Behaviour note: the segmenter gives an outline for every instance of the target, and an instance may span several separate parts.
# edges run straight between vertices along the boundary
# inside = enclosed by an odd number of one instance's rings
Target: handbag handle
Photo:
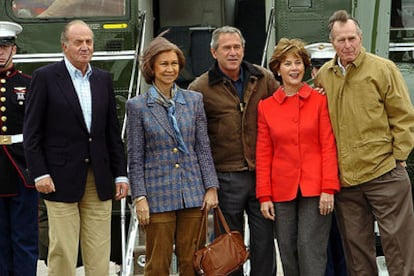
[[[230,229],[228,225],[220,208],[218,207],[216,208],[214,208],[214,218],[215,218],[214,222],[214,226],[216,235],[222,234],[221,233],[220,227],[219,220],[224,229],[227,234],[230,234]]]
[[[206,208],[204,208],[203,213],[201,220],[198,236],[196,244],[196,246],[195,250],[197,251],[200,247],[201,236],[204,228],[205,233],[206,237],[205,242],[205,246],[207,246],[208,242],[207,244],[208,239],[207,238],[208,234],[207,229],[208,231],[207,219],[208,221],[208,213]]]
[[[221,209],[217,206],[217,207],[213,209],[214,213],[214,226],[215,232],[216,234],[221,233],[219,225],[219,219],[224,229],[227,234],[230,234],[230,229],[222,213]],[[206,237],[205,238],[205,246],[209,245],[208,238],[208,212],[206,208],[204,208],[199,231],[196,246],[196,250],[198,250],[200,245],[201,238],[203,230],[204,229]]]

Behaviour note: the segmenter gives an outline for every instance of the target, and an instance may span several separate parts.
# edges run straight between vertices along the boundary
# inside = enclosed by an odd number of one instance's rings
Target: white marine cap
[[[336,53],[331,43],[321,42],[319,43],[315,43],[307,45],[305,47],[309,54],[311,59],[312,66],[316,67],[320,67],[321,66],[327,61],[331,59],[335,56]]]
[[[22,33],[22,26],[16,23],[7,21],[0,21],[0,45],[9,44],[14,44],[14,41],[18,34]]]

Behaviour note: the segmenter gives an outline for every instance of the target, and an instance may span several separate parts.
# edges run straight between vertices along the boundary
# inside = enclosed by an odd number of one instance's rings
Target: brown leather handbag
[[[215,218],[214,220],[214,224],[217,237],[210,243],[206,242],[205,247],[199,249],[202,234],[205,230],[206,236],[206,241],[208,241],[207,233],[208,225],[208,212],[205,210],[203,214],[196,246],[196,251],[193,258],[193,264],[196,271],[199,275],[210,276],[228,275],[230,273],[240,268],[249,257],[249,252],[244,243],[241,233],[237,231],[230,231],[229,227],[219,207],[213,209]],[[221,233],[218,220],[220,221],[226,233]]]

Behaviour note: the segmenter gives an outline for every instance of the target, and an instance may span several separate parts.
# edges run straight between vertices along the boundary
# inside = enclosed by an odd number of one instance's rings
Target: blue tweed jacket
[[[206,188],[219,186],[212,158],[207,130],[207,122],[201,93],[179,88],[176,103],[176,118],[185,143],[189,150],[187,154],[178,150],[173,128],[168,119],[166,109],[149,97],[147,93],[135,97],[127,101],[127,139],[129,174],[130,185],[133,199],[143,195],[147,196],[151,213],[156,213],[195,207],[201,207]]]

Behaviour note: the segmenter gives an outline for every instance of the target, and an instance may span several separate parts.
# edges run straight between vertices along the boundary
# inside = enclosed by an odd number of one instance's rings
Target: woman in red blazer
[[[275,232],[278,243],[285,275],[324,275],[326,263],[326,251],[331,223],[334,199],[334,195],[339,189],[336,149],[335,141],[330,122],[326,97],[302,81],[305,70],[310,66],[310,59],[302,41],[297,39],[290,39],[282,38],[275,49],[269,65],[275,76],[281,80],[282,84],[271,97],[261,101],[258,106],[258,132],[256,156],[257,196],[261,204],[261,211],[264,217],[275,221]]]

